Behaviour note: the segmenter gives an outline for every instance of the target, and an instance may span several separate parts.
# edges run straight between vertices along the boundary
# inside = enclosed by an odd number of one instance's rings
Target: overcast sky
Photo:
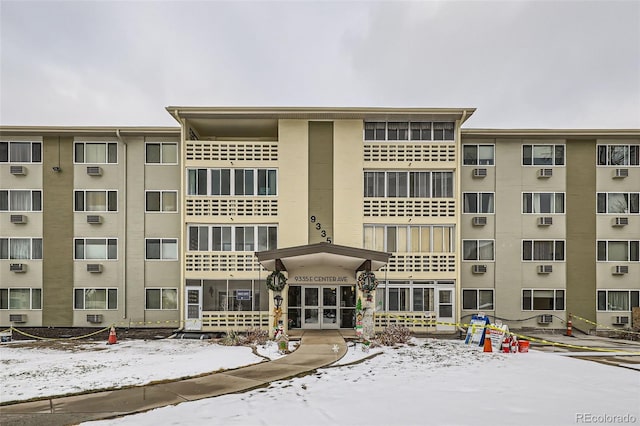
[[[640,128],[640,1],[527,1],[365,2],[291,1],[282,2],[214,1],[0,1],[0,125],[178,125],[163,108],[169,105],[240,106],[367,106],[474,107],[478,109],[465,127]]]

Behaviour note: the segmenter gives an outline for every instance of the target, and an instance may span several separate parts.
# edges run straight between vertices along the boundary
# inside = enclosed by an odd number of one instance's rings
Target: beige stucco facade
[[[640,192],[640,167],[636,164],[597,164],[600,147],[640,147],[640,130],[536,130],[464,129],[464,123],[474,109],[400,108],[237,108],[167,107],[180,126],[173,128],[102,128],[0,127],[0,143],[36,142],[42,145],[42,161],[0,161],[0,189],[11,200],[11,191],[42,191],[42,210],[0,210],[0,236],[9,248],[27,238],[42,239],[43,258],[12,258],[8,251],[0,261],[0,325],[98,327],[108,325],[185,328],[204,331],[225,331],[253,326],[274,328],[274,295],[264,285],[269,271],[258,262],[255,252],[324,243],[391,253],[387,264],[375,272],[380,284],[373,301],[379,328],[393,319],[420,331],[451,333],[480,311],[513,327],[563,328],[570,313],[609,328],[626,315],[635,299],[640,292],[640,263],[633,252],[640,239],[640,215],[630,203],[627,213],[598,213],[598,193],[635,200]],[[305,321],[323,310],[342,327],[352,327],[353,302],[364,294],[354,289],[360,269],[318,256],[290,271],[288,287],[283,293],[283,326],[305,328]],[[94,163],[78,161],[74,154],[78,144],[115,145],[118,160]],[[88,191],[85,202],[97,192],[116,193],[117,207],[96,211],[77,210],[77,191]],[[525,164],[525,147],[550,147],[563,151],[561,164]],[[77,253],[79,238],[86,242],[83,250],[102,251],[96,240],[116,242],[117,255],[83,260]],[[563,209],[551,212],[525,212],[524,195],[536,200],[550,194]],[[337,306],[301,302],[308,287],[336,296]],[[176,151],[174,160],[152,163],[145,161],[148,144]],[[466,211],[468,194],[491,194],[491,211]],[[465,157],[468,146],[492,147],[491,164],[474,163]],[[548,260],[543,253],[548,242],[563,255]],[[159,244],[162,259],[150,258],[146,248]],[[621,243],[628,248],[628,259],[613,258]],[[148,211],[147,198],[159,201],[159,211]],[[598,247],[612,251],[605,260],[598,260]],[[17,213],[27,217],[26,223],[11,223]],[[588,330],[595,326],[574,321],[575,328]],[[10,270],[17,263],[26,265],[26,273]],[[526,244],[533,246],[530,260],[523,257]],[[26,174],[12,173],[11,166],[24,166]],[[88,216],[98,215],[101,223],[88,223]],[[90,272],[87,265],[99,265],[99,272]],[[100,167],[100,173],[88,172],[87,167]],[[331,282],[332,277],[346,277],[346,281]]]

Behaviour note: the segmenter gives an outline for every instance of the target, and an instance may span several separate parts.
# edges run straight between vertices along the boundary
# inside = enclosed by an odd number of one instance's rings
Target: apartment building
[[[462,128],[474,108],[248,108],[166,107],[179,124],[174,128],[96,128],[0,127],[0,325],[98,327],[111,324],[218,331],[256,326],[272,329],[278,318],[286,328],[354,328],[356,304],[367,297],[357,286],[361,272],[375,272],[379,284],[368,306],[375,311],[376,328],[398,322],[418,331],[449,333],[479,310],[514,327],[562,328],[569,312],[606,326],[620,327],[631,321],[631,308],[639,305],[640,279],[639,240],[640,130],[519,130]],[[281,271],[289,282],[279,301],[265,283],[271,271]],[[274,319],[276,303],[281,304],[282,316]],[[574,322],[575,327],[586,330],[595,326]]]

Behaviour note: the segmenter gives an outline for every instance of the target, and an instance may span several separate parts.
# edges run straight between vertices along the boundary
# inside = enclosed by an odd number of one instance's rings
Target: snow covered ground
[[[425,339],[413,339],[412,345],[384,349],[383,353],[360,363],[344,365],[381,350],[373,349],[365,354],[358,346],[349,348],[347,356],[338,362],[343,365],[322,369],[308,376],[273,383],[267,388],[172,406],[118,419],[89,423],[93,425],[350,425],[561,425],[610,422],[640,424],[640,373],[629,369],[609,366],[550,353],[533,351],[526,354],[483,353],[481,348],[465,346],[461,341]],[[0,346],[2,401],[77,391],[88,386],[104,387],[109,379],[130,384],[200,373],[260,361],[248,348],[222,347],[209,342],[163,340],[159,341],[127,341],[111,347],[100,343],[96,349],[78,351],[23,349],[12,344]],[[261,349],[262,353],[276,355],[275,345]]]

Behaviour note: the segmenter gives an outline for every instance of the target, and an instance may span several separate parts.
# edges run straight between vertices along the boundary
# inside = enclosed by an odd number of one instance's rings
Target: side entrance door
[[[202,330],[202,287],[186,287],[185,292],[185,330]]]

